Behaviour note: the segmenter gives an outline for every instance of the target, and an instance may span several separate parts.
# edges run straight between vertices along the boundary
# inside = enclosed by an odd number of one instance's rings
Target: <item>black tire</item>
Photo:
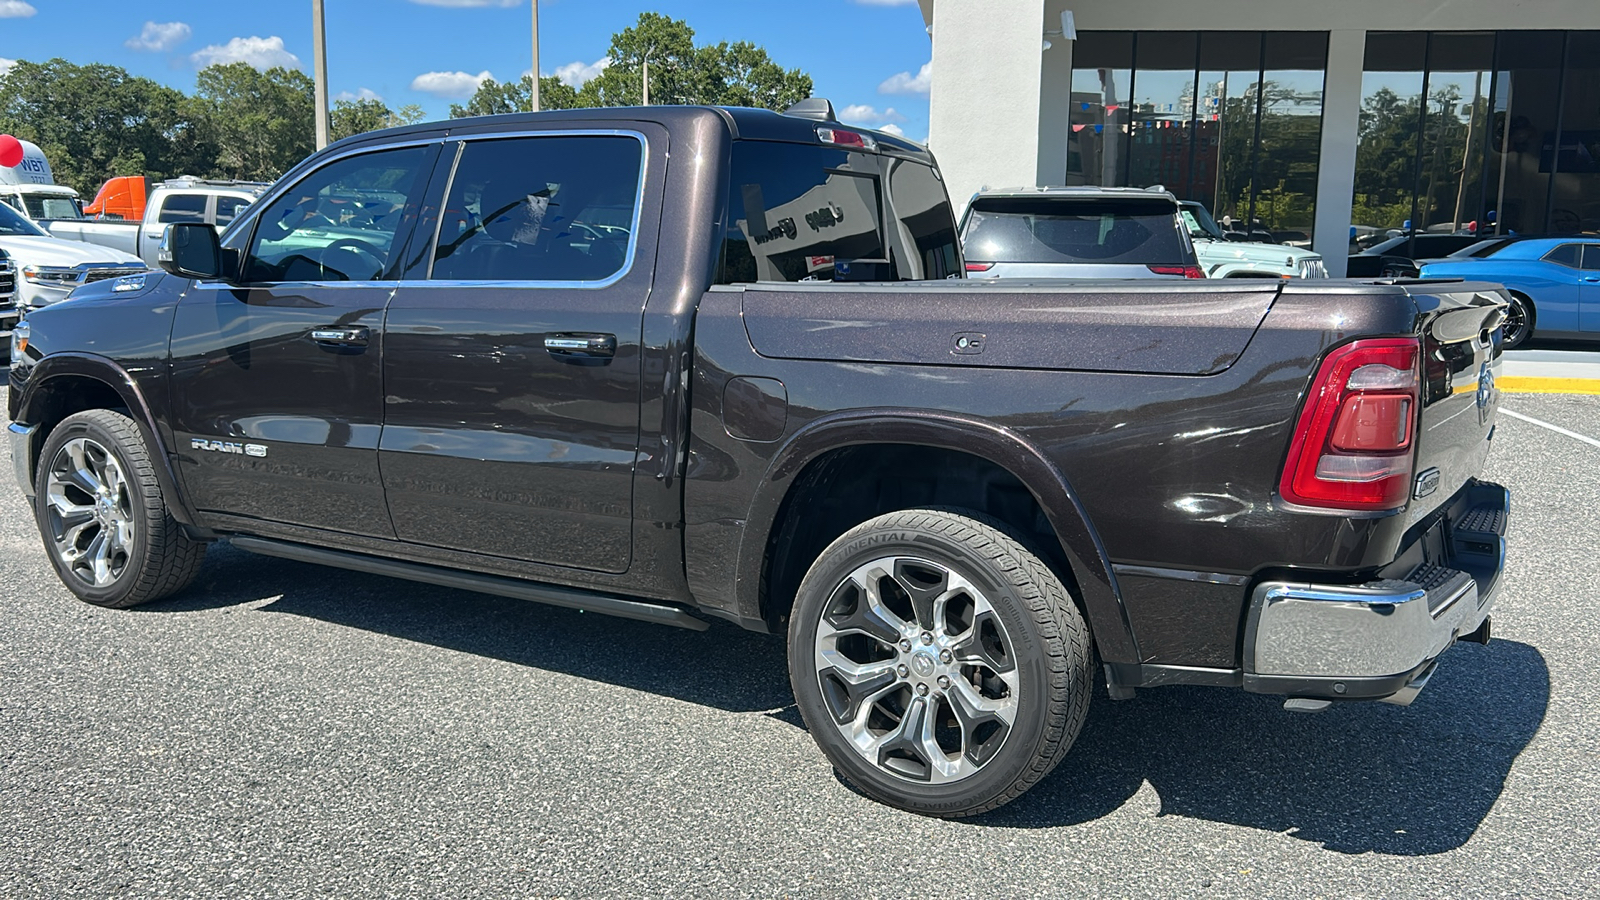
[[[62,582],[81,600],[102,607],[127,608],[157,600],[183,590],[193,582],[203,562],[207,544],[189,538],[167,508],[146,444],[134,420],[110,410],[90,410],[67,417],[50,433],[41,452],[35,480],[35,516],[47,554]],[[80,467],[92,477],[76,474],[74,455],[90,464]],[[93,560],[104,557],[104,578]],[[104,485],[105,491],[90,491],[87,485]],[[108,542],[117,546],[113,551],[98,550]]]
[[[1512,293],[1510,297],[1510,304],[1506,312],[1506,319],[1502,326],[1503,330],[1502,350],[1514,350],[1525,344],[1532,334],[1535,318],[1532,303],[1523,295]]]
[[[1017,798],[1055,768],[1077,737],[1086,716],[1094,679],[1089,631],[1061,580],[998,522],[972,512],[920,508],[883,515],[851,529],[823,551],[801,582],[791,617],[789,640],[790,676],[798,707],[813,737],[833,765],[855,788],[884,803],[925,816],[956,817],[985,813]]]

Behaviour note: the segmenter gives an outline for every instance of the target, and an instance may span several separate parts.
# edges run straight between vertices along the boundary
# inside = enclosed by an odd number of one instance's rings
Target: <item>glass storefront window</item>
[[[1553,143],[1558,124],[1565,34],[1559,31],[1502,32],[1498,37],[1495,67],[1494,111],[1489,142],[1485,195],[1486,223],[1492,220],[1495,234],[1535,234],[1547,231],[1552,161],[1544,153],[1546,142]]]
[[[1069,116],[1067,185],[1122,185],[1127,183],[1129,126],[1133,85],[1133,34],[1128,32],[1100,32],[1091,39],[1075,42]]]
[[[1493,33],[1442,33],[1433,35],[1428,42],[1428,101],[1423,120],[1420,176],[1417,193],[1417,220],[1425,232],[1435,233],[1475,232],[1482,209],[1482,174],[1490,92],[1493,78],[1494,38]]]
[[[1253,171],[1254,200],[1250,218],[1271,233],[1278,243],[1309,246],[1313,227],[1321,138],[1323,95],[1327,58],[1326,33],[1270,33],[1265,36],[1260,119]]]
[[[1412,217],[1416,175],[1417,138],[1424,81],[1427,35],[1420,33],[1368,33],[1367,40],[1358,133],[1352,216],[1352,252],[1400,235]]]
[[[1197,35],[1189,32],[1152,32],[1137,34],[1135,52],[1138,63],[1131,114],[1129,183],[1136,186],[1163,185],[1185,197],[1191,188],[1192,156],[1188,134],[1194,116],[1197,42]]]
[[[1600,233],[1600,32],[1575,32],[1570,34],[1565,50],[1566,70],[1564,81],[1559,143],[1542,154],[1549,158],[1553,181],[1549,231],[1556,234]]]

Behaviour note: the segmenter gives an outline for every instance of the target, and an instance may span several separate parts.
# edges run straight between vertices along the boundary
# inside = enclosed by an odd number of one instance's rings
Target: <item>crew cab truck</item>
[[[155,265],[164,230],[171,223],[205,223],[223,231],[268,185],[252,182],[212,181],[183,177],[162,182],[149,192],[142,221],[94,220],[79,218],[51,221],[44,224],[54,237],[100,245],[138,256],[151,266]]]
[[[966,281],[947,193],[930,153],[893,135],[844,128],[814,102],[790,113],[683,107],[565,111],[458,120],[366,134],[331,145],[292,170],[220,238],[207,225],[172,225],[162,272],[88,286],[25,321],[9,391],[11,455],[56,573],[84,601],[118,608],[160,599],[191,584],[207,543],[702,630],[715,619],[787,637],[792,690],[811,733],[835,768],[873,798],[924,814],[960,817],[1015,799],[1061,761],[1082,725],[1097,677],[1120,699],[1159,684],[1209,684],[1283,696],[1293,709],[1364,698],[1409,702],[1456,639],[1487,640],[1490,603],[1503,562],[1507,491],[1477,479],[1495,422],[1501,292],[1464,282],[1191,281]],[[333,196],[398,197],[331,228],[318,209]]]

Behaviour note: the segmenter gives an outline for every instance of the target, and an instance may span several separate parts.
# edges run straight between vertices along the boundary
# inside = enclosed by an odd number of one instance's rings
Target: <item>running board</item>
[[[249,536],[234,536],[230,541],[234,547],[254,553],[463,590],[494,595],[700,631],[708,630],[709,624],[678,607],[627,599],[570,588],[517,580]]]

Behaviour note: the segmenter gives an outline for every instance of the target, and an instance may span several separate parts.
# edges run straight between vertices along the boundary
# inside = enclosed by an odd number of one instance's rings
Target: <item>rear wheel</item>
[[[148,451],[136,424],[124,415],[107,410],[89,410],[66,418],[51,432],[41,454],[36,480],[35,516],[48,555],[61,580],[79,599],[103,607],[130,607],[165,597],[190,585],[199,570],[207,545],[189,538],[168,511]]]
[[[882,515],[851,530],[825,550],[801,583],[790,622],[790,673],[798,705],[812,735],[834,766],[858,789],[889,805],[928,815],[961,816],[985,812],[1015,799],[1055,767],[1080,731],[1090,698],[1092,667],[1087,628],[1062,583],[1039,559],[986,517],[941,510],[913,510]]]
[[[1516,349],[1526,342],[1532,334],[1533,314],[1531,302],[1520,294],[1511,294],[1505,320],[1502,326],[1503,334],[1503,350]]]

